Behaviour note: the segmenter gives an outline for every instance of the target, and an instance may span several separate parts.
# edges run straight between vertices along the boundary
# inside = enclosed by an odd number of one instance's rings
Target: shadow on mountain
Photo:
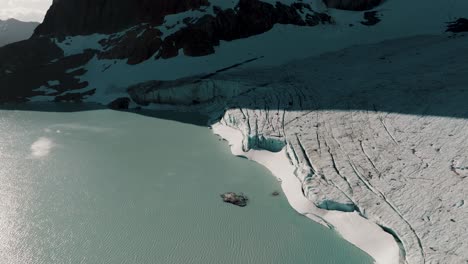
[[[27,103],[14,103],[0,104],[0,110],[9,111],[26,111],[49,112],[58,112],[69,113],[87,111],[110,110],[108,107],[100,104],[92,103],[76,103],[72,102],[68,103],[44,102],[31,102]],[[182,112],[166,110],[131,109],[127,110],[118,110],[122,112],[130,113],[161,119],[168,120],[190,124],[200,126],[207,126],[209,119],[209,117],[203,114],[196,112]]]
[[[468,35],[435,35],[433,36],[419,36],[386,41],[376,44],[350,47],[339,51],[297,61],[282,66],[263,69],[252,69],[228,73],[213,77],[216,83],[217,79],[222,86],[222,81],[238,82],[239,86],[256,87],[254,90],[248,91],[227,103],[228,107],[234,107],[248,109],[269,109],[273,115],[275,110],[300,111],[371,111],[419,116],[433,116],[468,119],[468,55]]]
[[[374,111],[386,113],[395,113],[419,116],[435,116],[468,119],[468,36],[424,36],[388,41],[379,44],[351,47],[340,51],[289,63],[278,67],[238,69],[234,71],[221,71],[210,75],[209,81],[217,84],[213,98],[218,102],[223,101],[218,107],[271,110],[272,114],[283,111]],[[141,84],[140,92],[147,103],[164,100],[161,96],[153,95],[162,89],[174,89],[167,93],[172,100],[177,93],[177,89],[193,89],[198,91],[200,76],[176,81],[177,85],[154,83],[160,86],[151,87],[148,83]],[[6,110],[22,110],[67,112],[105,109],[102,105],[80,104],[3,104],[0,108]],[[179,113],[168,111],[132,110],[133,113],[198,125],[206,125],[208,118],[196,113]],[[235,96],[227,96],[219,95],[223,89],[230,89],[236,81],[239,87],[251,87],[240,89]],[[193,98],[197,109],[202,109],[203,103]],[[229,81],[230,85],[222,87],[224,81]],[[209,98],[205,103],[211,104]],[[188,94],[185,90],[181,94]]]

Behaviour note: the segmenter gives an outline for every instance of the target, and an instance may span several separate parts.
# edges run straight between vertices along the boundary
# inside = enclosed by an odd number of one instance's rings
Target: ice
[[[95,57],[82,67],[87,71],[78,79],[90,83],[82,92],[97,88],[96,93],[84,101],[106,104],[118,97],[129,96],[126,89],[132,86],[131,99],[156,108],[170,106],[181,109],[204,111],[222,119],[214,125],[214,131],[229,141],[234,154],[245,156],[266,166],[279,178],[292,207],[313,220],[336,229],[343,237],[367,252],[379,263],[462,263],[468,260],[466,231],[468,208],[465,204],[468,173],[468,146],[467,117],[468,86],[466,75],[468,68],[468,36],[444,34],[446,23],[468,14],[468,1],[460,0],[443,1],[391,0],[374,9],[382,15],[382,22],[370,27],[361,25],[363,13],[329,9],[329,13],[336,21],[336,25],[322,25],[310,28],[279,24],[264,34],[229,42],[222,41],[215,54],[202,57],[179,56],[165,60],[152,58],[138,65],[128,65],[125,60],[100,60]],[[97,43],[102,36],[77,36],[59,44],[67,55],[83,52],[87,48],[102,49]],[[211,75],[200,82],[200,77],[253,58],[257,59],[228,71]],[[180,18],[200,14],[196,11],[167,19],[172,26]],[[163,87],[147,81],[168,81]],[[50,100],[49,96],[35,96],[33,100]]]
[[[446,23],[464,15],[468,12],[468,2],[460,0],[427,2],[422,0],[416,0],[411,2],[400,0],[391,0],[386,2],[376,9],[383,14],[382,22],[372,27],[364,26],[358,23],[363,20],[362,12],[352,12],[332,9],[327,10],[337,23],[333,25],[321,25],[313,27],[304,27],[289,25],[275,25],[273,29],[263,34],[229,42],[222,41],[215,54],[201,57],[188,57],[179,52],[179,56],[164,60],[157,60],[153,58],[136,65],[128,65],[126,60],[100,60],[95,57],[82,67],[87,71],[84,75],[78,77],[80,81],[89,83],[89,89],[97,88],[96,95],[88,97],[87,101],[99,101],[107,104],[112,97],[121,96],[123,91],[129,86],[152,80],[172,80],[189,76],[208,73],[254,58],[258,59],[232,70],[257,67],[268,67],[280,65],[291,61],[335,51],[355,45],[375,43],[385,40],[427,34],[439,34],[445,31]],[[66,55],[78,54],[87,49],[103,50],[99,41],[112,35],[94,34],[87,36],[67,37],[63,42],[55,41],[64,51]],[[166,24],[183,26],[182,19],[186,17],[196,18],[208,13],[198,11],[190,11],[166,17]],[[127,29],[112,36],[121,35],[131,29]],[[315,0],[311,4],[318,5]],[[206,12],[212,12],[210,7]],[[351,28],[348,24],[355,24]]]
[[[282,181],[293,175],[296,182],[289,193],[291,204],[296,210],[319,222],[336,229],[343,237],[366,251],[379,263],[398,263],[398,259],[413,263],[460,263],[467,259],[465,231],[467,207],[463,205],[468,188],[465,184],[468,148],[467,119],[468,81],[465,75],[468,70],[468,57],[459,55],[468,53],[468,37],[439,34],[389,40],[376,44],[357,46],[293,62],[280,66],[225,72],[210,77],[209,81],[215,89],[232,89],[225,82],[236,84],[242,93],[221,97],[222,91],[213,91],[211,100],[206,100],[205,106],[193,106],[219,117],[219,110],[223,119],[213,127],[215,131],[232,143],[232,153],[250,158],[266,166]],[[340,221],[330,220],[317,213],[318,208],[328,208],[329,213],[339,218],[351,211],[359,218],[353,219],[374,230],[377,241],[354,240],[358,235]],[[137,96],[149,103],[156,102],[161,104],[175,102],[178,94],[187,95],[195,86],[173,85],[170,97],[152,96],[159,88],[144,87]],[[378,241],[386,241],[385,234],[392,238],[393,243],[379,246]],[[364,228],[357,232],[368,233]],[[190,83],[190,79],[185,79],[183,83]],[[286,148],[278,151],[286,143]]]

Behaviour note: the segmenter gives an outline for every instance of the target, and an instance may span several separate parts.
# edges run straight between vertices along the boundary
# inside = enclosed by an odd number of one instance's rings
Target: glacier
[[[290,180],[295,187],[284,187],[294,208],[315,220],[336,229],[346,239],[362,248],[380,263],[462,263],[468,259],[463,231],[468,222],[464,216],[468,213],[465,203],[468,187],[464,182],[467,176],[468,135],[466,129],[468,122],[468,81],[465,75],[468,70],[468,57],[459,55],[468,52],[468,36],[427,35],[386,41],[380,43],[353,47],[274,67],[243,70],[218,74],[204,82],[193,82],[198,78],[181,80],[185,85],[162,87],[157,85],[154,91],[143,85],[144,89],[133,88],[132,92],[137,102],[143,98],[148,102],[173,104],[175,95],[204,90],[211,99],[194,106],[174,104],[177,109],[204,111],[214,117],[214,132],[226,138],[233,147],[233,154],[244,156],[263,164],[284,182]],[[238,83],[240,93],[227,95],[212,89],[231,89],[224,83]],[[322,209],[329,216],[339,212],[340,217],[357,217],[340,222],[322,215]],[[295,200],[306,200],[312,203],[298,209]],[[359,226],[365,226],[360,236],[346,232],[359,230]],[[371,236],[368,234],[377,226],[381,232]],[[370,220],[364,224],[353,224],[363,219]],[[164,98],[164,89],[170,90]]]
[[[312,1],[315,10],[327,12],[334,18],[335,24],[307,28],[290,25],[276,25],[269,31],[262,34],[232,41],[221,41],[214,54],[193,58],[182,54],[170,59],[152,59],[130,66],[125,59],[99,59],[97,55],[77,68],[69,69],[84,87],[76,90],[54,91],[55,77],[34,90],[43,94],[30,97],[30,101],[52,101],[58,96],[83,93],[83,102],[107,104],[116,98],[129,97],[133,108],[166,109],[201,112],[212,117],[211,125],[214,132],[229,141],[233,154],[246,157],[266,166],[279,179],[292,207],[309,218],[335,230],[347,240],[364,250],[379,263],[468,263],[466,227],[468,210],[466,204],[468,168],[468,78],[468,37],[466,33],[456,34],[444,33],[447,23],[468,13],[468,2],[463,0],[439,1],[415,1],[389,0],[376,8],[382,21],[374,26],[362,26],[363,13],[331,9]],[[106,51],[100,42],[116,35],[93,34],[53,40],[66,56],[83,54],[90,50]],[[199,14],[193,11],[168,17],[161,30],[168,35],[185,18]]]

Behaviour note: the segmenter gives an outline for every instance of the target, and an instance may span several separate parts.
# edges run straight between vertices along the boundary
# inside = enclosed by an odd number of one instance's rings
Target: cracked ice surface
[[[353,204],[365,218],[393,231],[402,242],[408,263],[464,263],[468,260],[466,231],[468,210],[465,204],[468,187],[467,181],[468,171],[468,81],[466,77],[468,70],[468,57],[460,55],[468,52],[467,37],[452,39],[445,37],[416,37],[403,40],[386,42],[375,46],[355,47],[290,64],[284,67],[266,70],[248,71],[249,78],[259,83],[266,80],[268,84],[247,94],[233,99],[223,119],[223,123],[244,133],[244,151],[253,146],[245,139],[257,135],[285,140],[290,148],[289,156],[296,167],[296,175],[301,182],[304,195],[320,208],[347,211]],[[246,81],[241,72],[228,77]]]
[[[463,263],[468,261],[467,243],[468,209],[465,202],[468,191],[468,78],[468,37],[461,35],[440,35],[436,36],[422,36],[393,40],[365,46],[354,46],[335,52],[286,64],[280,67],[254,68],[218,74],[203,82],[183,81],[183,85],[139,89],[135,89],[132,97],[149,103],[190,104],[183,96],[191,91],[200,93],[206,106],[195,106],[210,112],[222,111],[221,124],[241,132],[241,153],[262,149],[277,152],[286,145],[288,158],[294,166],[294,174],[301,184],[297,192],[312,202],[320,209],[349,212],[353,210],[393,234],[401,244],[406,263]],[[336,226],[317,214],[316,221]],[[374,251],[360,246],[375,258]],[[354,242],[342,232],[344,238]]]
[[[300,180],[304,195],[319,208],[344,211],[357,210],[364,217],[392,231],[401,241],[407,263],[461,263],[468,260],[465,228],[468,224],[467,219],[468,209],[465,204],[467,194],[468,116],[468,82],[466,76],[468,69],[468,57],[460,55],[468,52],[468,37],[425,36],[390,41],[368,46],[354,47],[277,67],[217,75],[210,82],[215,89],[222,89],[222,84],[228,80],[247,87],[243,93],[235,94],[221,106],[227,109],[222,120],[223,124],[241,131],[243,135],[243,151],[254,149],[278,150],[278,146],[288,144],[288,157],[295,166],[295,175]],[[178,93],[176,87],[171,89],[171,98]],[[166,100],[159,95],[158,102]],[[213,96],[224,93],[212,92]],[[183,85],[184,91],[191,88]],[[146,95],[151,102],[151,93]]]

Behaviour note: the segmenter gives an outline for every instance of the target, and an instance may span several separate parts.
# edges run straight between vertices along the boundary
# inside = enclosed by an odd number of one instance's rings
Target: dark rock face
[[[56,93],[48,94],[50,96],[56,96],[63,92],[87,87],[88,83],[79,81],[75,76],[79,76],[85,73],[85,69],[80,69],[79,67],[89,61],[96,53],[92,51],[87,51],[81,54],[65,57],[63,55],[63,51],[53,43],[50,39],[44,38],[35,38],[8,45],[0,49],[0,102],[9,102],[26,101],[28,97],[40,95],[44,95],[44,92],[34,90],[43,86],[56,90]],[[50,87],[47,81],[54,80],[59,81],[60,85]],[[72,99],[68,98],[62,98],[67,101],[71,100],[78,101],[76,96]],[[72,72],[66,70],[78,68]]]
[[[110,103],[108,105],[109,108],[115,110],[124,110],[128,109],[131,101],[128,97],[121,97],[123,98],[118,98]]]
[[[233,192],[228,192],[221,195],[221,198],[222,196],[224,202],[233,204],[241,207],[245,207],[247,204],[248,198],[243,194],[237,194]]]
[[[381,20],[378,16],[378,12],[376,11],[369,11],[364,13],[364,17],[365,21],[361,21],[361,24],[368,26],[372,26],[378,24]]]
[[[110,59],[119,59],[128,58],[128,64],[134,64],[142,62],[157,53],[157,58],[166,59],[177,56],[180,49],[188,56],[204,56],[214,53],[214,47],[218,45],[221,40],[229,41],[237,39],[244,38],[263,33],[271,29],[276,24],[290,24],[302,26],[313,26],[323,23],[333,23],[332,18],[326,14],[314,12],[308,4],[296,3],[290,6],[278,3],[275,6],[258,0],[240,0],[235,10],[231,9],[223,10],[215,6],[215,16],[206,15],[192,22],[186,21],[184,27],[178,31],[162,39],[159,31],[154,29],[137,28],[118,39],[107,41],[115,45],[100,57]],[[306,14],[304,20],[300,14]]]
[[[119,38],[112,38],[101,41],[101,45],[105,48],[111,48],[106,51],[99,54],[98,59],[127,59],[127,63],[131,65],[137,64],[148,59],[158,51],[162,45],[161,34],[159,30],[143,25],[145,26],[138,27],[133,30],[128,31],[125,35]]]
[[[327,7],[332,8],[347,10],[360,11],[369,10],[379,5],[385,1],[383,0],[323,0]]]
[[[291,24],[301,26],[313,26],[323,23],[333,23],[332,17],[324,13],[317,13],[307,4],[299,2],[288,5],[278,2],[274,5],[258,0],[239,0],[236,7],[224,10],[219,7],[212,6],[213,11],[201,17],[184,19],[178,30],[169,35],[163,35],[157,26],[162,26],[165,15],[183,12],[209,6],[208,0],[58,0],[54,0],[43,23],[36,30],[31,39],[0,48],[0,90],[0,101],[25,101],[34,96],[47,96],[57,101],[80,101],[84,98],[93,94],[96,87],[88,87],[88,83],[79,79],[86,71],[84,66],[95,56],[99,59],[126,59],[128,64],[137,64],[151,58],[164,59],[175,57],[181,51],[188,56],[202,56],[214,53],[221,40],[230,41],[263,33],[273,28],[275,24]],[[65,36],[71,36],[81,34],[122,32],[126,28],[125,34],[111,34],[100,42],[102,50],[87,50],[80,54],[65,57],[61,49],[51,40],[51,36],[63,41]],[[90,88],[83,92],[72,92],[86,87]],[[57,85],[50,86],[48,81],[58,81]],[[37,88],[47,88],[48,92]],[[194,98],[194,103],[202,102]]]
[[[205,5],[209,5],[208,0],[101,0],[54,0],[52,5],[47,14],[44,21],[35,31],[34,36],[45,35],[83,35],[95,33],[111,33],[136,24],[145,22],[158,25],[163,22],[164,16],[198,8]]]
[[[449,24],[446,31],[449,32],[459,33],[460,32],[468,32],[468,19],[464,18],[460,18],[460,19],[450,23]]]
[[[32,66],[38,64],[45,64],[63,55],[62,50],[58,47],[49,39],[36,39],[32,40],[27,40],[19,42],[0,48],[0,77],[7,72],[13,72],[22,68],[23,67]]]

